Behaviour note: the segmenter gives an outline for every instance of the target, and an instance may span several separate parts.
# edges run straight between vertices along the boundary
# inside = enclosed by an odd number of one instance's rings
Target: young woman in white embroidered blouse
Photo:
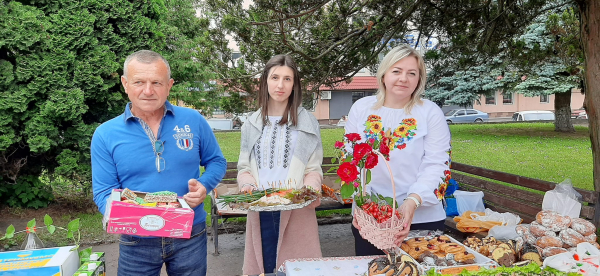
[[[242,192],[248,192],[252,190],[261,190],[280,185],[296,189],[308,186],[320,191],[322,179],[321,165],[323,154],[318,121],[314,116],[300,106],[302,93],[299,72],[292,58],[286,55],[273,56],[266,65],[261,77],[258,99],[260,109],[251,115],[242,127],[240,155],[238,162],[238,183]],[[248,212],[246,231],[246,241],[243,274],[271,273],[288,258],[314,258],[322,256],[319,242],[315,208],[321,202],[318,200],[304,208],[290,211],[272,212]]]
[[[379,89],[377,95],[363,98],[355,102],[351,108],[345,127],[345,133],[359,133],[363,139],[373,138],[372,133],[377,129],[391,130],[394,138],[390,153],[390,161],[396,187],[396,200],[403,203],[399,208],[404,220],[404,229],[396,235],[397,245],[403,240],[411,229],[444,230],[445,211],[440,200],[444,192],[440,185],[449,179],[450,132],[443,113],[439,107],[429,100],[421,99],[426,84],[426,72],[423,57],[408,45],[403,45],[393,49],[384,57],[377,71]],[[372,171],[371,181],[367,186],[367,191],[374,192],[389,197],[393,196],[390,177],[384,162],[380,157],[378,164]],[[356,254],[360,256],[369,255],[380,255],[384,253],[361,237],[354,221],[352,229],[355,240]]]

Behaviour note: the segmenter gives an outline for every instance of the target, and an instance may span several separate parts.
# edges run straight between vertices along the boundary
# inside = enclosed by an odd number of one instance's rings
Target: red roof
[[[320,90],[377,90],[378,88],[377,78],[374,76],[354,76],[349,84],[344,81],[335,85],[334,87],[330,87],[325,85],[320,86]]]

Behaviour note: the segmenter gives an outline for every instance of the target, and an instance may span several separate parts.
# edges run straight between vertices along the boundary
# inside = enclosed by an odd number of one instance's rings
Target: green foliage
[[[72,239],[74,244],[76,245],[75,249],[79,248],[80,240],[80,231],[79,218],[72,221],[68,223],[67,229],[57,226],[53,225],[53,220],[47,213],[44,217],[44,222],[45,226],[40,227],[36,227],[36,222],[35,218],[31,220],[27,223],[27,229],[15,232],[15,228],[11,223],[8,227],[4,235],[0,240],[12,239],[17,234],[29,231],[37,232],[40,229],[44,228],[48,229],[49,234],[52,235],[56,229],[67,231],[67,238]],[[74,233],[77,233],[77,238],[75,238]],[[28,229],[34,229],[32,230],[26,230]]]
[[[97,126],[123,112],[127,98],[120,84],[123,60],[136,50],[149,49],[162,53],[169,61],[176,82],[171,99],[182,100],[192,106],[202,109],[204,104],[214,106],[209,100],[216,98],[205,91],[208,80],[215,78],[215,61],[212,48],[218,41],[208,30],[208,21],[195,17],[195,1],[175,0],[128,1],[124,0],[86,0],[82,1],[3,1],[0,7],[0,200],[12,206],[43,207],[51,198],[34,179],[44,171],[51,175],[59,175],[89,187],[91,178],[90,153],[91,136]]]
[[[31,175],[24,175],[26,176],[19,177],[16,184],[5,184],[0,191],[0,202],[6,202],[7,205],[11,207],[40,208],[47,207],[48,203],[54,199],[52,192],[49,186],[46,185],[40,181],[39,177]]]

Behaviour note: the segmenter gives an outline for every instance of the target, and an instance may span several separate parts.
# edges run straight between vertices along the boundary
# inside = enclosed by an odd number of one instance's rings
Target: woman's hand
[[[244,184],[241,189],[240,191],[243,193],[250,193],[252,191],[257,190],[257,189],[256,185],[252,184]]]
[[[417,207],[416,203],[412,200],[408,199],[410,200],[405,200],[399,208],[399,211],[402,217],[402,221],[403,229],[395,235],[395,244],[400,247],[401,244],[408,235],[411,226],[415,211]]]

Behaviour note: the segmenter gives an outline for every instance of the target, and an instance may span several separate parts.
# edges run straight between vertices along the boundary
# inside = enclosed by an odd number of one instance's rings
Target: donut
[[[545,236],[552,236],[556,237],[556,233],[552,231],[551,231],[546,227],[536,222],[532,222],[529,228],[530,233],[534,235],[537,238]]]
[[[560,247],[550,247],[542,249],[542,253],[543,257],[549,257],[558,254],[566,252],[568,252],[568,250],[564,248]]]
[[[583,236],[578,232],[577,231],[570,228],[567,228],[559,233],[559,238],[565,243],[571,246],[576,246],[580,243],[585,241],[584,236]]]
[[[569,227],[571,223],[571,219],[567,216],[563,216],[553,211],[545,210],[539,212],[536,216],[536,221],[540,224],[546,227],[550,230],[556,232],[563,230]]]
[[[522,236],[526,233],[530,233],[529,226],[530,225],[517,225],[515,229],[517,234],[520,236]]]
[[[580,218],[572,218],[570,227],[579,233],[584,236],[587,236],[595,233],[596,231],[596,227],[590,222],[584,219]]]
[[[542,248],[555,247],[562,247],[563,245],[563,241],[560,239],[556,237],[546,236],[544,236],[537,239],[536,244],[537,246]]]
[[[537,238],[532,234],[526,234],[528,233],[524,234],[523,238],[526,243],[534,245],[536,244]]]
[[[589,234],[591,235],[584,236],[584,240],[591,243],[597,242],[597,238],[596,234]]]

